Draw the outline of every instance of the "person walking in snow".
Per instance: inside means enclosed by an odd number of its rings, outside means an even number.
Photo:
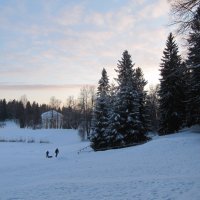
[[[56,148],[55,153],[55,157],[57,157],[59,152],[58,148]]]
[[[46,158],[49,158],[49,151],[46,151]]]

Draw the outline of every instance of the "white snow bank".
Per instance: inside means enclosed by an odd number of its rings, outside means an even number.
[[[200,125],[195,125],[191,127],[191,131],[193,132],[200,133]]]

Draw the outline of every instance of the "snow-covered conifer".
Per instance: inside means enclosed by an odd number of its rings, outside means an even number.
[[[160,104],[160,134],[167,134],[172,133],[178,131],[182,124],[182,120],[184,111],[184,106],[182,78],[182,69],[181,58],[179,54],[178,53],[178,47],[176,43],[172,34],[173,33],[170,33],[167,40],[166,44],[166,48],[164,50],[163,54],[162,62],[160,66],[161,67],[160,72],[161,70],[160,89],[159,93],[160,99],[159,98]]]
[[[110,117],[110,123],[109,127],[110,135],[110,145],[113,146],[131,144],[131,143],[140,141],[144,139],[143,131],[141,133],[141,128],[142,124],[141,123],[139,114],[140,110],[139,93],[138,95],[136,76],[135,70],[132,63],[131,57],[128,52],[129,51],[124,51],[122,56],[122,60],[118,64],[116,71],[119,74],[116,80],[118,84],[116,95],[114,99],[113,107],[113,111]]]
[[[191,32],[190,32],[188,41],[189,45],[189,49],[187,64],[190,73],[190,77],[188,89],[189,89],[187,105],[187,122],[189,125],[200,124],[200,6],[199,6],[196,12],[193,22],[191,26]]]
[[[144,133],[148,130],[150,125],[149,116],[147,111],[146,102],[147,94],[144,88],[147,83],[147,82],[144,78],[144,76],[141,68],[139,67],[135,69],[136,79],[137,90],[139,97],[139,118],[142,123],[141,124],[140,131],[143,131]]]
[[[98,85],[96,102],[94,110],[93,119],[93,131],[90,137],[91,143],[91,147],[96,150],[98,149],[105,148],[108,146],[108,141],[107,132],[106,130],[108,126],[109,110],[109,95],[108,97],[109,91],[109,81],[106,70],[104,68],[102,71],[102,76],[100,80],[99,81],[99,85]]]

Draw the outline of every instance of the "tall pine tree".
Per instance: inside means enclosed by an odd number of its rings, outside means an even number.
[[[147,94],[144,88],[147,83],[147,82],[144,78],[144,76],[141,68],[139,67],[135,69],[136,79],[137,90],[139,97],[139,119],[142,123],[141,124],[140,130],[141,132],[143,131],[144,133],[148,131],[149,129],[150,124],[149,117],[146,106],[146,102]]]
[[[188,93],[187,110],[187,121],[188,125],[200,124],[200,6],[199,6],[194,17],[193,24],[192,22],[191,28],[191,32],[190,32],[188,41],[189,45],[189,49],[187,64],[190,74],[190,78],[188,87],[189,91]]]
[[[122,56],[122,60],[118,64],[116,72],[118,73],[118,77],[116,80],[118,84],[117,93],[114,99],[113,108],[113,112],[111,113],[109,130],[110,134],[110,145],[113,146],[132,144],[134,142],[138,142],[145,139],[144,134],[141,130],[142,123],[140,119],[140,113],[139,115],[140,110],[139,93],[138,95],[136,76],[135,70],[132,63],[131,57],[128,52],[129,51],[124,51]]]
[[[147,97],[146,96],[146,101],[145,108],[147,109],[145,109],[148,114],[147,118],[148,120],[148,130],[157,132],[159,127],[159,96],[158,98],[159,85],[155,85],[157,86],[150,86]]]
[[[178,53],[178,47],[176,43],[172,34],[173,33],[170,33],[167,40],[166,44],[166,48],[164,50],[163,54],[162,62],[160,66],[161,67],[160,72],[161,70],[160,89],[159,93],[160,99],[160,134],[167,134],[175,132],[179,130],[182,124],[183,115],[185,106],[184,105],[182,81],[182,69],[181,58],[179,54]]]
[[[108,147],[108,142],[107,131],[109,116],[109,95],[108,97],[109,91],[109,81],[106,70],[104,68],[102,71],[102,76],[100,80],[99,81],[99,85],[98,85],[96,102],[94,111],[93,122],[93,131],[90,137],[91,143],[91,147],[95,150],[96,150]]]

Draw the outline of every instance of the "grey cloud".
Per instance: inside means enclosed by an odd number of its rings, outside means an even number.
[[[36,84],[32,85],[20,84],[16,85],[12,84],[7,84],[4,82],[5,83],[0,83],[0,90],[48,90],[59,89],[57,90],[62,89],[77,89],[82,87],[84,86],[80,84],[76,84],[68,85],[69,84],[63,85],[46,85],[40,84],[34,85]],[[90,85],[89,83],[89,86],[93,86],[95,85]]]

